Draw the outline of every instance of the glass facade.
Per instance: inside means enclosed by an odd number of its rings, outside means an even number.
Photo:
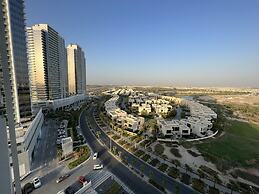
[[[20,113],[21,118],[27,117],[31,115],[30,89],[29,81],[28,68],[27,54],[26,45],[25,24],[24,17],[24,9],[23,0],[9,0],[10,20],[12,42],[13,58],[15,71],[16,83]]]

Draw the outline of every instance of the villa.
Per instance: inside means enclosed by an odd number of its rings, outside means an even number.
[[[160,130],[165,137],[166,138],[181,138],[183,136],[187,136],[191,134],[191,130],[184,122],[177,120],[168,121],[161,119],[162,120],[158,120],[158,125]]]
[[[115,91],[116,95],[115,95],[105,103],[105,109],[107,114],[111,119],[115,125],[129,131],[134,132],[138,131],[143,127],[144,123],[144,118],[135,115],[129,114],[125,111],[120,109],[117,105],[117,102],[119,98],[119,94],[131,94],[128,99],[128,103],[133,109],[137,111],[140,116],[144,110],[148,115],[154,110],[159,117],[154,118],[157,120],[160,133],[162,134],[164,138],[177,139],[194,135],[198,137],[203,137],[207,136],[212,133],[213,123],[216,118],[217,120],[217,115],[212,109],[197,102],[190,100],[167,96],[163,96],[155,95],[148,96],[138,92],[129,91],[125,89],[123,90]],[[166,114],[173,109],[172,103],[180,105],[185,112],[185,118],[181,119],[177,119],[167,120],[161,118],[161,115]]]

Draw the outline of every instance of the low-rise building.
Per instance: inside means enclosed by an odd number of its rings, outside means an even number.
[[[124,118],[123,119],[123,127],[127,130],[131,132],[135,132],[139,130],[143,127],[144,122],[144,118],[142,117],[133,117],[135,116],[128,114],[130,115],[128,115]]]
[[[132,115],[122,110],[116,105],[117,101],[120,98],[117,95],[105,102],[105,109],[107,114],[111,119],[116,126],[121,127],[129,131],[134,132],[135,132],[141,129],[144,123],[144,118],[140,117],[135,117]]]
[[[152,111],[152,109],[150,105],[148,104],[143,104],[138,106],[138,111],[140,115],[144,112],[148,114],[150,114]]]
[[[166,114],[170,111],[172,110],[172,106],[168,104],[152,104],[152,106],[157,114]]]
[[[71,137],[66,137],[68,138],[64,138],[61,140],[62,148],[62,155],[65,156],[66,156],[72,153],[73,151],[73,141]]]
[[[40,110],[34,118],[23,123],[22,122],[22,126],[16,127],[16,139],[18,155],[19,165],[20,175],[21,177],[27,174],[31,171],[31,165],[35,149],[35,147],[41,134],[42,125],[44,121],[44,116],[41,109]],[[10,156],[11,167],[12,165],[12,160]]]
[[[43,112],[49,111],[52,110],[52,111],[61,110],[68,108],[75,105],[79,105],[83,103],[87,98],[87,96],[83,94],[77,94],[79,95],[75,95],[68,97],[54,100],[42,101],[38,101],[38,102],[33,104],[32,111],[34,115],[41,109],[43,110]]]
[[[191,134],[191,130],[184,122],[177,120],[168,121],[161,119],[162,120],[158,120],[158,125],[161,132],[164,136],[166,138],[181,138],[183,136],[187,136]]]

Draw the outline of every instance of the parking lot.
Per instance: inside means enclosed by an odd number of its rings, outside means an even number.
[[[59,145],[61,144],[61,141],[62,139],[67,137],[67,128],[68,122],[67,120],[63,120],[57,130],[57,139],[56,144]]]

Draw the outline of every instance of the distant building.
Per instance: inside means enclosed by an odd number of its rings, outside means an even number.
[[[67,91],[67,70],[66,51],[65,47],[64,40],[58,32],[57,32],[47,24],[37,24],[27,28],[28,45],[29,67],[29,72],[31,83],[31,90],[32,104],[37,107],[40,102],[48,100],[53,100],[62,98],[67,96],[68,92]]]
[[[83,51],[79,45],[75,44],[69,44],[67,47],[67,52],[68,72],[68,90],[70,95],[79,94],[86,94],[86,62],[85,55]]]

